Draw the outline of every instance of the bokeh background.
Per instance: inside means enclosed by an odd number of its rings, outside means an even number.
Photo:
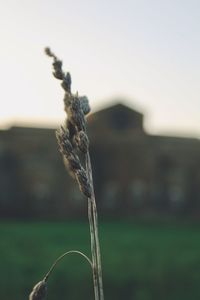
[[[60,254],[71,249],[77,249],[89,254],[90,243],[87,219],[87,203],[66,171],[55,138],[55,130],[66,120],[63,108],[63,91],[51,73],[51,60],[44,55],[43,47],[48,46],[64,61],[64,68],[72,73],[72,90],[89,98],[92,111],[88,117],[88,130],[99,216],[105,295],[106,299],[148,300],[161,298],[165,300],[189,299],[194,300],[200,296],[199,282],[200,278],[200,140],[199,105],[200,51],[200,1],[158,1],[154,0],[126,1],[72,1],[19,1],[0,1],[1,72],[0,149],[0,254],[0,299],[9,300],[27,299],[32,286],[41,279],[52,263]],[[89,266],[78,256],[66,257],[49,280],[48,299],[93,299],[92,277]]]

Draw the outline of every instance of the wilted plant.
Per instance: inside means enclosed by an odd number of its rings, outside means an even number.
[[[87,198],[88,202],[88,215],[90,231],[91,245],[91,260],[82,252],[75,250],[68,251],[62,255],[57,259],[43,279],[43,280],[35,285],[29,297],[29,300],[41,300],[45,298],[47,287],[47,281],[57,263],[66,255],[74,253],[81,255],[88,261],[92,268],[95,300],[104,300],[102,277],[100,248],[98,233],[98,228],[97,211],[94,190],[92,171],[89,150],[89,141],[86,130],[86,121],[85,116],[90,112],[89,102],[86,96],[80,97],[77,92],[75,95],[71,91],[71,77],[69,72],[65,73],[62,69],[62,61],[57,58],[55,54],[51,52],[50,48],[45,48],[45,53],[49,56],[53,58],[53,74],[57,79],[61,80],[61,85],[65,92],[64,99],[64,107],[67,117],[65,124],[56,133],[59,149],[63,157],[65,165],[72,176],[77,182],[80,190]]]

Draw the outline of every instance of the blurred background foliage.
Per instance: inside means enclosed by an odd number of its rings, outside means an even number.
[[[200,244],[200,225],[189,222],[178,222],[173,220],[169,223],[162,220],[152,221],[148,220],[126,221],[122,220],[118,222],[101,222],[100,231],[100,236],[102,248],[103,274],[106,299],[124,299],[151,300],[155,299],[174,300],[198,299],[200,295],[199,281],[200,277],[200,258],[199,254]],[[28,299],[28,295],[33,285],[41,279],[55,259],[64,252],[71,249],[78,249],[89,254],[89,230],[86,222],[46,223],[1,222],[0,226],[1,236],[0,244],[1,252],[0,295],[0,299],[9,300],[13,299],[17,300]],[[90,267],[84,259],[76,255],[72,255],[65,258],[57,267],[49,280],[47,300],[63,299],[93,299],[92,277]]]

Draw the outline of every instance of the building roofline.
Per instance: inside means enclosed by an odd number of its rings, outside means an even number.
[[[116,107],[120,107],[120,106],[129,110],[136,114],[141,115],[139,116],[144,116],[144,114],[139,111],[134,109],[134,108],[129,105],[125,104],[120,100],[117,100],[112,103],[108,104],[109,105],[102,107],[104,108],[97,109],[96,111],[92,112],[91,111],[91,115],[95,115],[96,114],[105,112],[112,109]]]

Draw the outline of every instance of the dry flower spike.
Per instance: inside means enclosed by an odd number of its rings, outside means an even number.
[[[95,300],[104,300],[101,265],[100,247],[99,243],[97,214],[92,174],[92,170],[89,152],[89,140],[86,131],[86,124],[85,115],[90,112],[90,108],[88,98],[85,96],[79,97],[78,93],[74,94],[71,93],[71,76],[69,72],[65,73],[62,69],[62,61],[58,59],[49,47],[45,48],[45,52],[49,57],[53,58],[53,74],[55,78],[62,81],[61,85],[65,92],[64,99],[65,112],[67,113],[67,118],[64,126],[61,126],[60,130],[55,131],[60,151],[63,157],[69,171],[77,182],[80,190],[88,199],[88,216],[90,229],[91,245],[91,251],[92,261],[86,255],[81,252],[76,250],[72,250],[65,253],[58,258],[42,281],[38,282],[34,287],[29,297],[29,300],[43,300],[46,294],[47,288],[46,282],[50,274],[53,270],[56,264],[65,256],[70,253],[77,253],[85,257],[85,258],[90,264],[92,268]]]

